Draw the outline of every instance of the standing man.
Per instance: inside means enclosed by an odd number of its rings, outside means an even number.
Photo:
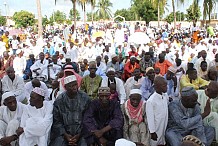
[[[169,98],[167,94],[166,95],[167,89],[167,83],[165,79],[163,77],[157,76],[154,81],[154,85],[155,91],[150,97],[147,101],[146,106],[147,119],[148,123],[148,127],[150,132],[151,138],[151,146],[164,145],[166,144],[165,137],[165,133],[168,121],[168,100]]]
[[[3,34],[5,35],[2,35],[3,42],[5,43],[6,51],[9,52],[9,39],[8,35],[9,37],[9,32],[7,31]]]
[[[78,85],[77,80],[75,75],[71,75],[64,78],[64,82],[66,91],[59,95],[57,99],[56,99],[54,103],[53,118],[53,123],[51,131],[51,141],[49,145],[52,146],[67,146],[69,145],[86,146],[86,143],[81,134],[82,126],[82,120],[83,114],[88,105],[90,101],[90,99],[87,94],[79,90],[78,89]]]

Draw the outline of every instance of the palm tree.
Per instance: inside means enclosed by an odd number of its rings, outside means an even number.
[[[41,9],[41,5],[40,0],[36,0],[37,5],[38,19],[38,33],[39,37],[42,37],[43,28],[42,23],[42,18]]]
[[[206,20],[208,16],[209,19],[209,23],[210,22],[211,16],[211,14],[216,5],[217,0],[204,0],[203,3],[203,20]]]
[[[71,0],[72,4],[73,4],[74,16],[74,28],[76,28],[76,4],[77,0]],[[55,4],[56,6],[57,1],[58,0],[55,0]]]
[[[180,4],[184,4],[184,2],[186,0],[172,0],[172,4],[174,16],[174,30],[176,27],[176,15],[175,2],[177,2],[177,7],[180,2]]]
[[[112,8],[113,4],[109,1],[111,0],[99,0],[98,4],[97,4],[96,8],[98,8],[96,12],[99,16],[99,18],[103,19],[107,19],[112,17],[112,13],[110,9],[111,6]]]
[[[84,25],[86,22],[86,5],[88,2],[88,0],[79,0],[78,2],[82,7],[82,9],[84,13]]]
[[[90,0],[91,5],[91,9],[92,13],[91,11],[92,15],[92,23],[93,21],[94,15],[94,11],[96,3],[96,0]]]

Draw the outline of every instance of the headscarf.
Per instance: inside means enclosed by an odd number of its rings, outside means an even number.
[[[129,121],[130,123],[128,124],[132,124],[132,122],[139,124],[139,123],[143,122],[143,115],[144,105],[144,101],[143,103],[142,99],[137,107],[133,107],[131,104],[130,99],[128,99],[125,104],[126,111],[128,116],[130,120]]]
[[[77,80],[78,86],[79,87],[80,87],[82,79],[82,77],[74,71],[73,67],[70,65],[66,65],[64,71],[64,75],[61,79],[61,83],[64,89],[65,89],[64,84],[64,78],[66,77],[65,72],[72,72],[75,76]]]

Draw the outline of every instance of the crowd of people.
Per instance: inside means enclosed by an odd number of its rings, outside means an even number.
[[[96,23],[98,24],[83,25],[76,28],[67,26],[60,28],[50,27],[44,29],[43,39],[29,29],[25,31],[27,37],[22,39],[18,36],[12,35],[6,30],[0,38],[0,51],[1,55],[0,62],[1,93],[0,120],[0,145],[5,146],[111,146],[209,146],[213,143],[218,146],[218,54],[217,50],[218,44],[218,35],[210,25],[207,29],[201,29],[195,26],[187,28],[169,29],[167,25],[157,28],[138,23],[124,23],[120,24],[112,23]]]

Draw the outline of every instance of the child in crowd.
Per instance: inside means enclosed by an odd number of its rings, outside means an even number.
[[[109,86],[111,94],[110,96],[110,100],[115,100],[119,102],[118,92],[116,90],[116,84],[115,83],[111,83]]]

